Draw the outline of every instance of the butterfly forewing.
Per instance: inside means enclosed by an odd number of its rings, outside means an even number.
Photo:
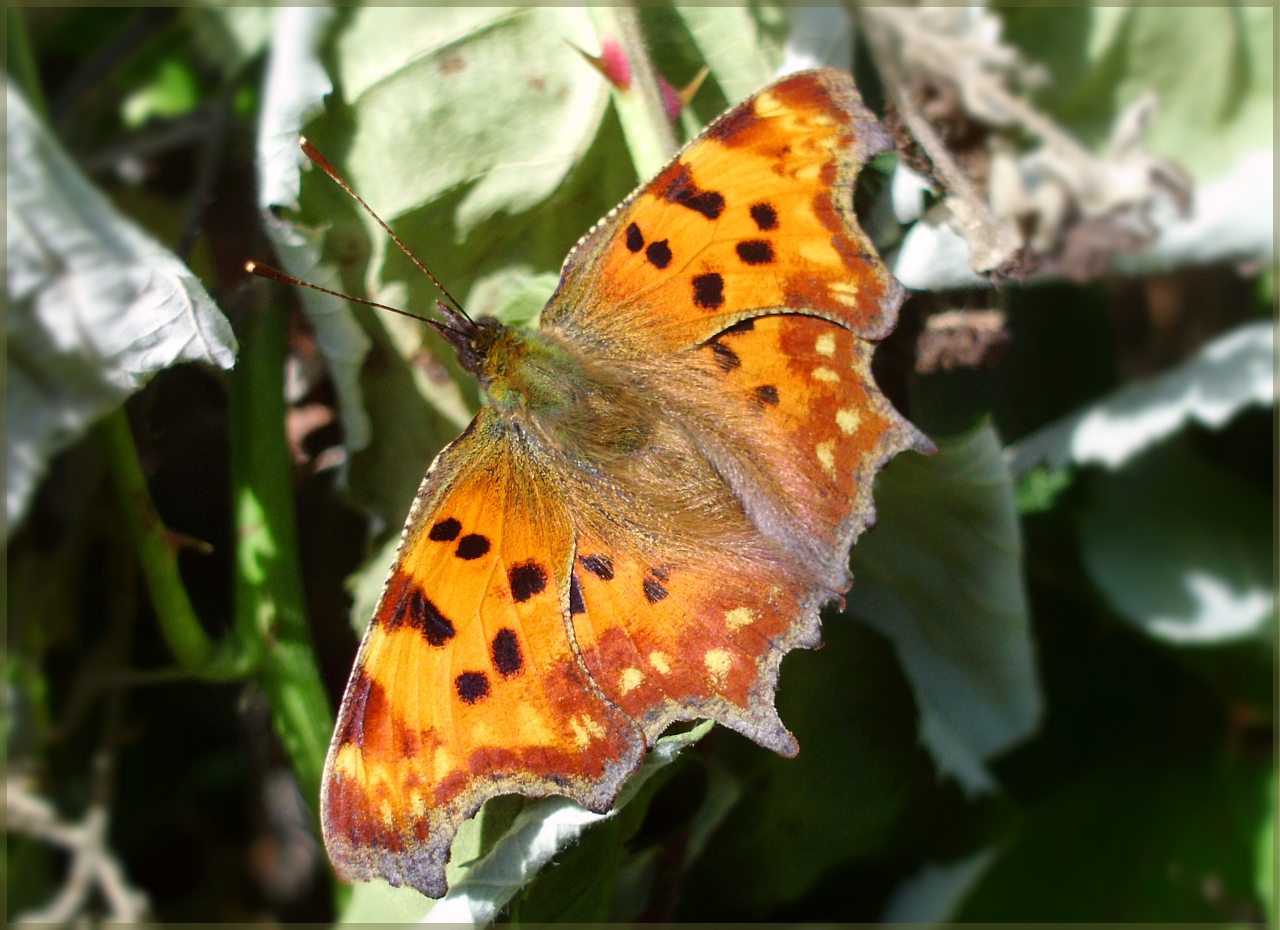
[[[560,293],[543,313],[543,327],[571,338],[605,336],[623,346],[642,344],[646,350],[675,349],[699,343],[742,317],[787,310],[818,315],[838,322],[864,337],[879,338],[890,329],[902,292],[854,221],[851,200],[858,171],[867,158],[889,147],[889,139],[862,103],[848,74],[828,69],[793,75],[730,110],[687,146],[666,169],[590,233],[566,261]]]

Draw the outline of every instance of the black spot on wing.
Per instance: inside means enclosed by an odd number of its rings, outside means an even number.
[[[451,541],[458,537],[461,527],[459,521],[453,518],[448,518],[438,522],[429,529],[428,537],[433,541]]]
[[[482,672],[468,671],[458,675],[455,680],[455,689],[461,700],[467,704],[471,705],[488,696],[490,692],[490,686],[486,675]]]
[[[387,629],[394,630],[405,625],[416,630],[434,647],[442,647],[455,636],[455,628],[453,624],[424,593],[416,584],[408,583],[402,590],[401,598],[392,613]]]
[[[668,201],[679,204],[702,215],[711,220],[719,219],[725,205],[724,197],[718,192],[699,189],[694,182],[687,166],[680,164],[680,169],[671,180],[663,194]]]
[[[518,638],[515,632],[508,628],[501,628],[491,642],[491,654],[494,666],[502,676],[508,677],[520,671],[523,665],[522,654]]]
[[[525,602],[546,588],[547,572],[535,562],[530,561],[513,567],[509,571],[509,581],[512,594],[516,602]]]
[[[584,568],[600,579],[606,581],[611,580],[614,576],[612,561],[605,555],[593,555],[578,558]]]
[[[649,604],[654,604],[666,598],[669,593],[665,586],[656,578],[646,577],[643,583],[643,592],[645,597]]]
[[[646,257],[650,263],[659,269],[665,268],[670,262],[672,258],[672,253],[668,244],[668,240],[663,239],[650,244],[646,250]]]
[[[773,262],[774,254],[771,244],[765,240],[747,240],[739,242],[736,246],[736,251],[741,261],[752,266],[767,264]]]
[[[721,369],[726,372],[730,371],[741,366],[741,361],[737,354],[728,346],[718,340],[713,340],[710,344],[715,360]]]
[[[490,548],[489,540],[484,536],[477,534],[468,534],[459,540],[455,553],[458,558],[465,560],[474,560],[486,554]]]
[[[777,212],[769,203],[761,202],[751,205],[750,214],[760,230],[771,230],[777,227]]]
[[[571,615],[576,615],[585,613],[585,606],[578,577],[576,571],[571,574],[569,603]]]
[[[756,388],[755,393],[756,398],[767,405],[777,405],[779,402],[779,396],[776,387],[769,385],[764,385]]]
[[[626,235],[626,244],[628,249],[633,253],[639,252],[644,246],[645,242],[641,231],[635,223],[631,223],[627,228]]]
[[[696,276],[692,279],[694,290],[694,301],[696,305],[704,309],[717,309],[724,303],[723,284],[723,277],[717,273],[707,273]]]

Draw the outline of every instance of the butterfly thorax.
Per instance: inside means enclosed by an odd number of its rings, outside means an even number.
[[[587,357],[551,334],[508,327],[489,317],[476,320],[466,345],[458,350],[460,363],[475,374],[496,412],[506,419],[519,421],[549,446],[575,460],[606,466],[641,450],[652,432],[653,407],[617,371]]]

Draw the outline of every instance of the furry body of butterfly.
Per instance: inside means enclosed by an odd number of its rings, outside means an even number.
[[[781,660],[787,651],[820,643],[818,610],[849,587],[848,548],[872,519],[871,478],[898,450],[931,447],[880,395],[870,377],[871,342],[890,332],[902,294],[852,217],[852,191],[860,166],[889,143],[844,73],[826,69],[789,76],[729,111],[583,238],[569,257],[537,333],[511,329],[492,319],[469,320],[449,310],[437,325],[491,402],[431,466],[408,518],[399,553],[360,650],[326,763],[321,812],[327,847],[340,875],[349,879],[382,878],[440,896],[452,836],[485,799],[504,793],[567,795],[595,811],[606,811],[657,735],[677,719],[712,718],[787,756],[799,748],[772,704]]]

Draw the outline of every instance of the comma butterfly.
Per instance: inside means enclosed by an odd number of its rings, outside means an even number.
[[[445,867],[456,830],[486,799],[502,794],[565,795],[594,811],[606,811],[655,739],[674,721],[709,717],[788,757],[799,749],[773,707],[780,662],[788,650],[820,644],[819,609],[849,588],[849,546],[873,518],[871,483],[877,468],[902,449],[932,447],[878,392],[870,373],[872,342],[889,334],[904,294],[857,225],[851,209],[855,179],[865,160],[891,146],[845,72],[827,69],[791,74],[720,116],[658,175],[592,228],[571,252],[536,332],[511,329],[491,318],[471,320],[441,304],[444,322],[434,322],[491,401],[431,465],[408,517],[399,552],[358,654],[326,762],[321,803],[325,841],[338,873],[348,880],[380,877],[439,898],[446,890]]]

